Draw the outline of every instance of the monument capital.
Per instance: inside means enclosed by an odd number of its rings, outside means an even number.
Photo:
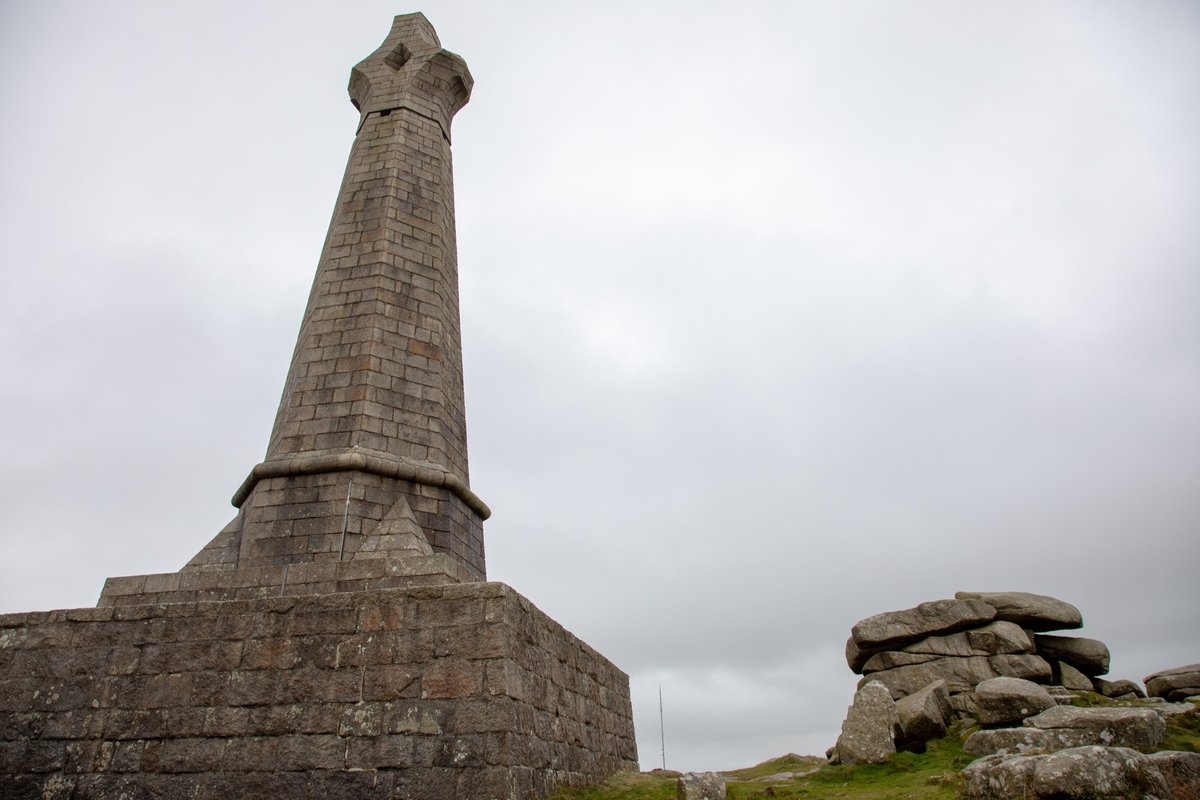
[[[360,127],[371,113],[388,114],[395,110],[404,108],[436,122],[449,142],[452,117],[469,101],[473,80],[464,60],[459,56],[443,49],[433,28],[423,14],[419,12],[395,17],[391,31],[377,50],[353,68],[348,88],[352,103],[360,112]]]

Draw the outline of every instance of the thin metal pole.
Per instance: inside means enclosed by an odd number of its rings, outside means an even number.
[[[353,475],[352,473],[348,485],[347,495],[345,503],[344,515],[339,553],[339,561],[343,559],[345,542],[347,530],[349,508],[353,483]]]
[[[288,572],[289,565],[285,564],[280,594],[281,598],[285,594]]]
[[[661,682],[660,681],[659,686],[660,725],[662,763],[662,767],[664,771],[666,770],[665,753],[665,731],[663,723],[663,706]]]

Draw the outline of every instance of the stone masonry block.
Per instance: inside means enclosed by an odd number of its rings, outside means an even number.
[[[507,587],[498,583],[376,590],[355,594],[142,607],[130,620],[59,614],[19,620],[0,616],[0,631],[20,631],[0,638],[0,650],[14,655],[0,671],[0,743],[20,774],[74,776],[111,789],[101,778],[122,774],[124,792],[168,785],[187,794],[231,771],[246,774],[273,771],[284,785],[296,775],[327,778],[348,770],[366,770],[386,785],[418,785],[431,775],[452,776],[452,787],[493,779],[496,768],[532,787],[582,781],[635,763],[627,677]],[[62,676],[16,673],[32,654],[59,655]],[[163,640],[132,645],[154,626]],[[76,673],[69,665],[97,665],[96,675]],[[10,746],[15,742],[40,743],[29,748]]]
[[[478,695],[483,689],[483,663],[462,658],[441,658],[431,662],[423,669],[421,677],[421,697],[426,698],[463,698]]]
[[[291,735],[279,737],[279,742],[277,767],[280,771],[341,770],[345,745],[343,739],[336,735]]]
[[[355,630],[357,623],[357,613],[355,609],[319,609],[321,610],[301,611],[293,616],[289,632],[293,636],[302,636],[314,634],[351,632]]]

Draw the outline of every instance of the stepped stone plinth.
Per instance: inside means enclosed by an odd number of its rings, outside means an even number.
[[[222,798],[332,797],[453,799],[542,797],[564,784],[584,784],[638,765],[627,676],[507,586],[487,582],[482,525],[491,512],[469,485],[462,367],[450,136],[453,117],[468,102],[474,82],[462,58],[445,50],[423,14],[397,16],[384,44],[352,70],[348,92],[361,117],[266,452],[232,498],[238,515],[177,573],[109,578],[96,608],[0,616],[0,797],[111,797]]]

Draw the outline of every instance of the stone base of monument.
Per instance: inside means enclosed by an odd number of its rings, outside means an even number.
[[[502,583],[460,584],[248,599],[120,605],[121,593],[106,592],[113,606],[0,616],[0,797],[304,798],[532,798],[547,795],[559,786],[594,782],[613,771],[638,768],[627,675]],[[143,592],[156,576],[144,576]],[[208,591],[165,587],[163,591]]]

